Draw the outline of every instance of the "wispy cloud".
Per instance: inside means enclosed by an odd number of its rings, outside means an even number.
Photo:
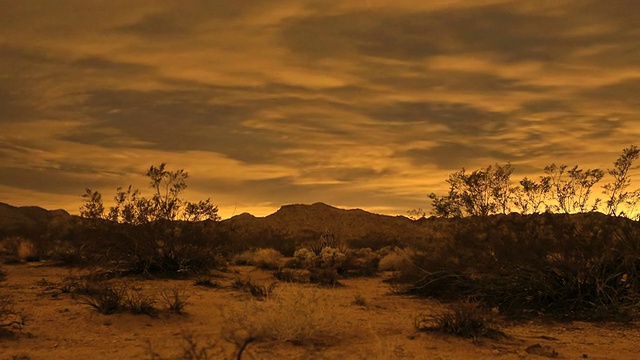
[[[192,174],[188,198],[209,197],[220,204],[222,215],[250,211],[263,215],[283,204],[320,201],[396,214],[427,205],[426,192],[443,191],[447,174],[463,166],[470,168],[511,160],[520,175],[534,175],[550,162],[578,163],[586,167],[607,166],[621,149],[639,139],[640,41],[636,18],[640,4],[631,0],[602,1],[567,0],[533,4],[525,1],[440,1],[379,0],[363,2],[289,1],[98,1],[20,2],[0,0],[3,10],[0,37],[0,201],[52,206],[52,200],[75,212],[84,186],[100,189],[107,195],[118,185],[146,186],[142,175],[148,166],[165,161],[173,168],[184,168]]]

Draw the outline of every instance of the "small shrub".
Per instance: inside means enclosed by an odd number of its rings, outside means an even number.
[[[306,288],[299,285],[290,284],[278,288],[274,294],[265,301],[255,301],[246,303],[245,308],[227,313],[223,332],[232,336],[239,334],[242,339],[273,340],[292,343],[296,345],[310,344],[317,345],[330,345],[339,341],[345,334],[345,328],[344,317],[329,291],[316,288]]]
[[[295,269],[281,268],[274,272],[273,276],[278,280],[283,282],[300,283],[306,283],[310,282],[309,276],[309,272],[306,270],[299,270]]]
[[[249,250],[237,255],[234,259],[234,263],[237,265],[252,265],[262,269],[273,270],[279,268],[284,257],[279,251],[271,248],[260,248],[262,249]]]
[[[100,313],[108,315],[125,309],[125,304],[127,292],[127,288],[122,284],[114,284],[106,282],[94,282],[86,288],[86,292],[81,297],[81,302],[86,305],[90,306]]]
[[[169,311],[179,314],[184,314],[184,308],[189,304],[188,302],[189,296],[187,296],[185,291],[173,288],[169,291],[162,291],[160,295],[163,300],[164,300],[166,309]]]
[[[272,293],[278,283],[276,282],[266,285],[257,284],[250,280],[244,280],[237,278],[234,282],[232,286],[238,289],[246,291],[251,294],[254,298],[259,299],[267,299]]]
[[[494,319],[491,313],[478,307],[476,304],[460,302],[450,304],[448,310],[439,313],[428,315],[418,315],[414,320],[414,324],[417,330],[422,331],[432,331],[467,338],[471,338],[475,341],[482,337],[495,338],[503,337],[504,333],[499,330],[495,324]]]
[[[13,298],[9,295],[0,295],[0,329],[21,330],[25,323],[25,319],[23,315],[15,309],[14,304]]]
[[[397,248],[392,251],[381,257],[378,267],[380,271],[406,271],[405,269],[409,266],[411,266],[410,262],[410,258],[412,254],[416,254],[413,250],[409,249],[401,249]]]
[[[143,314],[151,316],[155,316],[159,310],[154,307],[156,301],[155,297],[143,294],[137,291],[131,291],[128,295],[125,301],[125,307],[133,314]]]
[[[354,301],[353,299],[352,304],[359,306],[366,306],[367,304],[366,299],[359,293],[358,293],[354,296]]]
[[[40,261],[41,255],[39,250],[34,242],[28,239],[17,236],[9,237],[2,240],[0,248],[0,252],[4,259],[5,263],[29,262],[36,261]]]

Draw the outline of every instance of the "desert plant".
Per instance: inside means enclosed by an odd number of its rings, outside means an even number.
[[[235,256],[234,262],[238,265],[252,265],[262,269],[274,270],[279,268],[283,255],[277,250],[270,248],[261,248],[259,249],[248,250],[240,254]]]
[[[344,335],[344,319],[329,291],[323,289],[303,287],[299,285],[290,284],[278,288],[274,295],[265,301],[255,301],[246,303],[244,309],[230,312],[226,316],[224,333],[234,338],[238,333],[243,338],[252,338],[258,340],[273,340],[292,343],[298,345],[306,344],[321,345],[327,345],[335,343]]]
[[[461,302],[449,304],[447,310],[430,314],[420,314],[414,318],[414,325],[417,330],[422,331],[429,331],[473,339],[476,343],[481,337],[496,338],[506,336],[498,328],[491,313],[481,308],[476,304]]]
[[[151,316],[155,316],[159,310],[155,307],[156,299],[154,296],[146,295],[138,291],[131,291],[127,296],[124,302],[124,306],[133,314],[143,314]]]
[[[264,285],[258,284],[254,282],[250,279],[244,280],[238,278],[234,280],[232,286],[237,289],[243,290],[251,294],[255,298],[260,300],[267,299],[273,292],[273,291],[278,284],[277,282],[272,283],[268,285]]]
[[[87,292],[80,296],[81,303],[90,306],[100,313],[108,315],[125,309],[125,304],[127,291],[127,287],[123,284],[116,284],[103,281],[92,283],[85,291]]]
[[[174,288],[169,291],[163,290],[160,294],[161,298],[164,300],[166,309],[169,311],[179,314],[184,314],[184,309],[189,303],[188,301],[189,297],[184,290],[180,290],[176,288]]]
[[[623,149],[622,153],[614,163],[614,168],[606,170],[613,178],[613,182],[604,185],[605,193],[609,198],[606,203],[606,212],[610,215],[618,216],[618,208],[633,196],[633,192],[626,191],[631,182],[629,172],[632,168],[633,162],[637,160],[640,156],[640,150],[637,146],[633,145],[628,148]]]

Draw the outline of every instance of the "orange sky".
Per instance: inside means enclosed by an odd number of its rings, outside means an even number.
[[[118,186],[147,186],[143,174],[150,165],[167,162],[170,169],[184,168],[191,176],[185,197],[191,201],[209,197],[219,205],[222,217],[245,212],[266,216],[284,204],[323,202],[342,207],[357,207],[380,213],[404,215],[409,208],[428,208],[427,192],[445,192],[447,174],[465,167],[469,169],[509,161],[516,167],[515,177],[542,175],[542,167],[553,162],[608,168],[623,148],[640,140],[640,51],[639,2],[634,0],[482,1],[416,1],[400,0],[340,1],[312,0],[87,1],[83,0],[33,1],[0,0],[0,201],[16,205],[35,205],[77,212],[85,186],[101,191],[108,203]]]

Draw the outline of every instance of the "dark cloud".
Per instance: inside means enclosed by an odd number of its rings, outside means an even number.
[[[81,194],[83,189],[89,184],[97,188],[105,186],[109,183],[95,176],[100,174],[94,169],[68,165],[69,166],[40,168],[24,168],[0,166],[0,184],[20,189],[57,194]]]
[[[495,159],[496,162],[505,163],[515,160],[515,156],[511,153],[491,149],[491,147],[481,144],[474,144],[472,138],[468,143],[452,142],[441,142],[437,145],[431,148],[427,148],[423,149],[419,148],[403,151],[396,154],[396,156],[403,157],[408,157],[414,165],[421,166],[433,164],[442,169],[453,170],[457,169],[474,164],[478,164],[478,159]]]
[[[617,44],[623,44],[628,50],[628,41],[638,44],[637,28],[631,15],[638,5],[628,1],[620,1],[614,4],[591,1],[581,1],[554,8],[550,6],[523,11],[519,3],[466,7],[456,7],[437,11],[407,12],[397,11],[375,12],[371,11],[334,15],[316,15],[304,18],[295,18],[283,23],[282,40],[294,53],[313,59],[333,57],[351,57],[357,54],[393,59],[412,60],[447,54],[492,54],[507,62],[524,61],[566,61],[569,56],[595,46]],[[589,27],[612,25],[614,30],[588,31]]]
[[[466,104],[458,103],[430,102],[405,102],[369,109],[368,115],[375,119],[383,121],[387,121],[411,123],[421,123],[427,126],[430,124],[437,124],[446,126],[453,134],[460,135],[471,135],[480,136],[503,131],[508,123],[509,114],[482,110]]]

